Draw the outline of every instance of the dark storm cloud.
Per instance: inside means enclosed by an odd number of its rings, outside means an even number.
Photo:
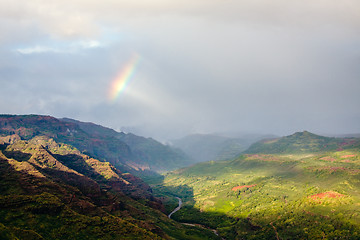
[[[286,134],[305,129],[320,133],[360,132],[360,111],[357,106],[360,101],[360,71],[358,67],[360,62],[360,2],[353,0],[331,2],[319,0],[311,1],[202,1],[124,1],[44,1],[0,1],[0,30],[5,33],[0,36],[0,67],[1,99],[0,108],[2,113],[39,113],[94,122],[118,129],[130,129],[136,133],[163,139],[171,138],[192,132],[220,132],[241,131]],[[109,88],[134,53],[140,56],[140,62],[134,69],[134,75],[116,100],[109,100]]]

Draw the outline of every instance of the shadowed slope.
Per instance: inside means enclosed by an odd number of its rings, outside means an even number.
[[[69,144],[77,148],[81,152],[102,161],[107,161],[111,163],[116,167],[122,170],[141,173],[145,170],[156,171],[164,171],[173,169],[184,166],[189,164],[189,159],[182,153],[158,142],[152,139],[149,139],[130,134],[119,133],[111,129],[107,128],[91,123],[84,123],[79,121],[68,119],[58,119],[49,116],[33,115],[0,115],[0,134],[4,137],[10,135],[15,135],[24,140],[29,140],[37,136],[46,136],[55,140],[56,142]],[[5,143],[11,141],[11,139],[4,139]]]
[[[153,196],[151,188],[139,178],[127,173],[123,173],[107,162],[102,162],[94,158],[89,157],[70,145],[63,144],[45,136],[39,136],[26,140],[20,140],[16,136],[0,138],[0,239],[143,239],[173,239],[173,235],[180,239],[203,239],[204,234],[199,229],[188,233],[188,228],[168,219],[163,212],[164,208],[161,202]]]

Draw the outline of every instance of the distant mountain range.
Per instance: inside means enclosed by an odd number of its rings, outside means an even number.
[[[86,123],[66,118],[58,119],[50,116],[30,115],[0,115],[0,134],[5,135],[9,135],[13,134],[18,135],[21,139],[26,140],[30,139],[36,136],[46,136],[52,138],[57,142],[69,144],[77,148],[83,153],[103,161],[106,160],[118,168],[127,171],[142,173],[148,171],[153,171],[158,172],[172,170],[190,164],[190,159],[181,151],[162,144],[150,138],[146,138],[130,134],[121,133],[105,127],[91,123]]]
[[[263,138],[276,137],[272,135],[258,135],[244,134],[239,137],[230,137],[214,134],[192,134],[194,135],[189,135],[183,138],[172,141],[173,146],[180,149],[193,159],[194,162],[202,162],[214,160],[220,160],[231,159],[237,156],[247,149],[251,144]]]

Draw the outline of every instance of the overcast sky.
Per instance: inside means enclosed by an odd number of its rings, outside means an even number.
[[[136,0],[132,1],[118,0],[97,1],[93,0],[18,0],[14,1],[0,0],[0,113],[23,114],[32,113],[74,118],[83,121],[89,121],[119,130],[131,131],[138,134],[160,140],[172,139],[191,133],[238,132],[271,133],[279,135],[287,135],[297,131],[307,130],[317,133],[360,133],[360,0],[354,0],[235,0]],[[136,55],[137,63],[132,65],[132,75],[128,77],[127,85],[118,94],[117,98],[109,98],[113,81],[121,75],[133,60]]]

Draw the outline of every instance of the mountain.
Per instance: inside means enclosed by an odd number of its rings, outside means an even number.
[[[32,121],[38,123],[38,127],[30,130],[28,124],[19,123],[20,129],[16,131],[27,137],[25,141],[17,134],[0,136],[0,239],[147,239],[216,239],[215,235],[210,232],[177,223],[166,216],[164,207],[160,200],[154,197],[151,188],[139,178],[128,173],[124,173],[108,162],[103,162],[83,153],[73,146],[59,142],[45,135],[39,135],[40,131],[54,134],[54,127],[59,129],[59,135],[63,132],[58,121],[52,118],[42,119],[31,117],[22,121]],[[70,131],[81,131],[73,125],[66,125]],[[5,124],[11,132],[15,123],[11,120],[11,125]],[[49,127],[48,121],[54,122],[53,126]],[[31,137],[35,132],[37,136]]]
[[[323,137],[307,132],[300,132],[286,137],[264,141],[254,144],[247,152],[231,160],[203,162],[167,173],[162,181],[152,185],[154,192],[160,196],[179,196],[183,202],[183,208],[171,216],[177,221],[203,225],[216,229],[220,236],[226,239],[360,239],[360,210],[359,206],[360,198],[360,152],[359,139],[353,138],[340,139]]]
[[[265,137],[261,135],[249,135],[238,137],[229,137],[213,134],[195,134],[189,135],[183,138],[172,141],[173,146],[180,149],[197,162],[201,162],[214,160],[218,160],[231,159],[237,156],[242,152],[247,149],[250,145],[256,141]]]
[[[134,155],[135,155],[140,159],[145,162],[150,166],[150,170],[154,169],[160,172],[175,169],[189,165],[193,162],[184,152],[179,149],[164,145],[151,138],[140,137],[133,134],[130,133],[126,134],[121,134],[116,137],[126,143],[131,149]]]
[[[72,119],[64,118],[63,121],[75,123],[84,131],[92,136],[100,137],[102,136],[108,137],[115,138],[126,144],[130,148],[133,155],[135,159],[138,159],[138,161],[128,162],[127,164],[136,169],[140,169],[144,170],[147,169],[159,171],[165,171],[182,167],[191,163],[190,158],[182,151],[160,143],[152,138],[146,138],[139,136],[135,135],[131,133],[126,134],[122,132],[117,132],[112,129],[91,123],[86,123],[78,121]],[[141,161],[139,165],[139,160]]]
[[[294,153],[309,153],[325,151],[341,150],[360,146],[360,142],[359,138],[343,138],[327,137],[321,136],[311,133],[307,131],[297,132],[289,136],[278,138],[268,139],[262,140],[251,145],[244,153],[265,153],[269,154],[276,153],[281,153],[285,154]]]
[[[5,135],[16,134],[25,140],[42,135],[52,138],[58,142],[69,144],[80,150],[81,152],[103,161],[108,161],[118,168],[128,171],[141,173],[145,171],[165,171],[188,165],[190,161],[186,155],[178,150],[175,150],[154,140],[141,137],[131,134],[119,133],[111,129],[107,128],[91,123],[84,123],[79,121],[68,119],[58,119],[50,116],[30,115],[0,115],[0,134]]]

